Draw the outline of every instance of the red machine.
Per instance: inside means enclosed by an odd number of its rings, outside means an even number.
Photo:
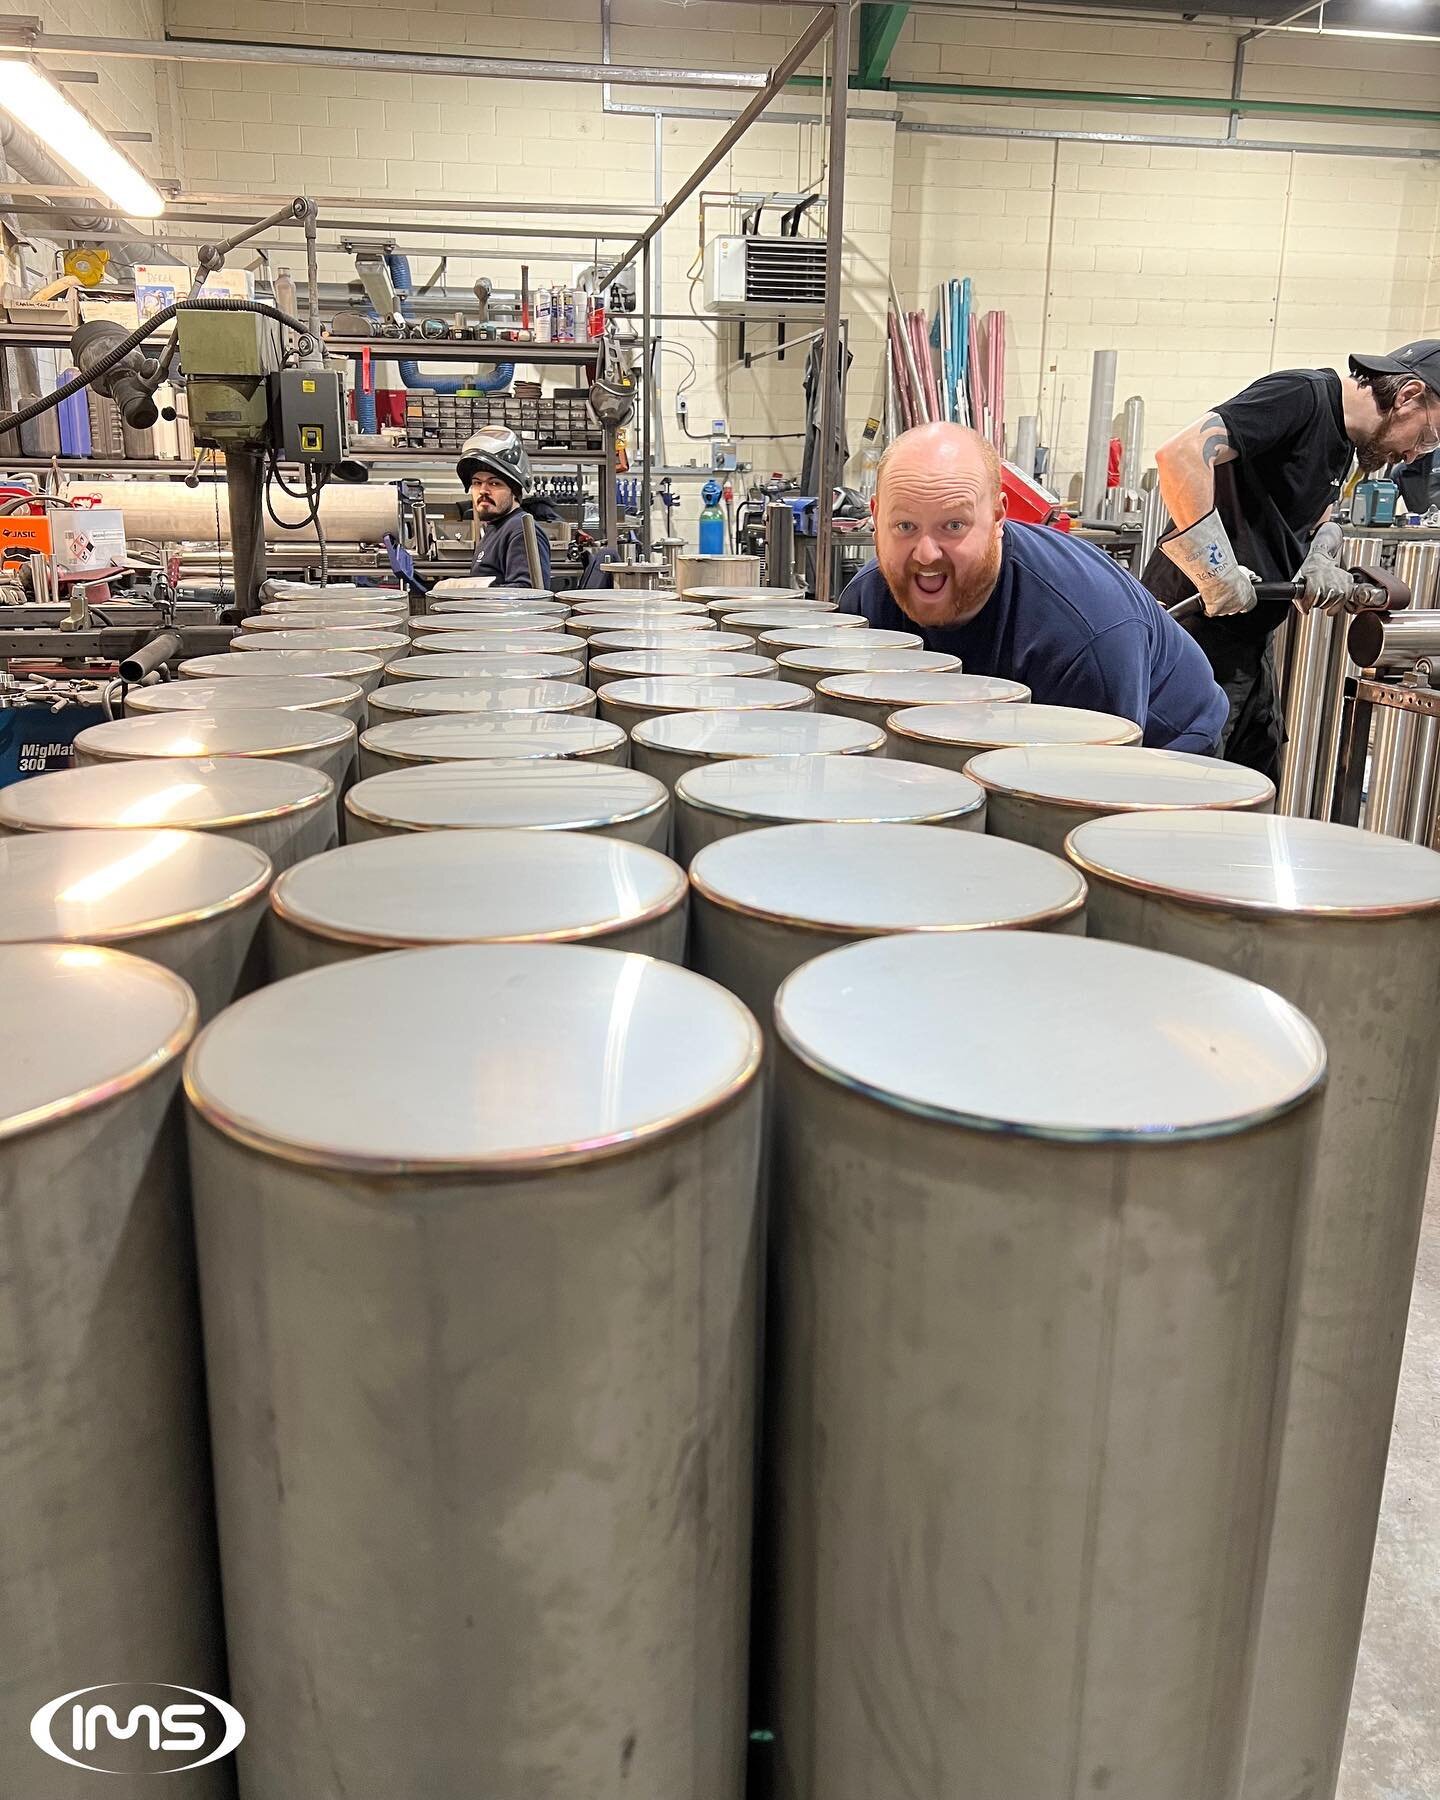
[[[1034,478],[1024,473],[1018,466],[1002,460],[1002,490],[1006,496],[1008,517],[1020,523],[1044,526],[1067,532],[1072,529],[1072,520],[1063,510],[1059,498]]]

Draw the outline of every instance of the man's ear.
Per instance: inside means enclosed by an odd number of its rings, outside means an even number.
[[[1003,520],[1008,514],[1008,496],[1002,484],[997,493],[996,510],[996,520]]]
[[[878,493],[871,497],[869,504],[870,515],[873,523],[878,521]]]

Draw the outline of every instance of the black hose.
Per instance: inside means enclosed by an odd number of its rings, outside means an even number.
[[[177,301],[155,313],[119,342],[89,370],[64,386],[9,415],[0,418],[0,437],[58,405],[116,367],[161,326],[184,311],[229,312],[252,312],[271,318],[307,339],[311,335],[298,319],[268,303],[228,297],[203,297],[195,300]]]

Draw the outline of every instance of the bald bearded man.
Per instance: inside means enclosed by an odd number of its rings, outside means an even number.
[[[1130,719],[1141,728],[1146,746],[1213,754],[1229,711],[1203,652],[1139,583],[1095,547],[1058,531],[1008,522],[998,457],[987,440],[968,428],[941,422],[915,428],[896,438],[881,460],[872,508],[878,558],[847,584],[839,608],[865,616],[874,627],[919,630],[928,648],[957,655],[966,672],[1011,678],[1029,685],[1035,702],[1100,710]]]

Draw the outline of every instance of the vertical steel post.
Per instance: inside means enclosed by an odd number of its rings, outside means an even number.
[[[841,289],[844,236],[844,195],[851,23],[848,3],[835,6],[831,36],[832,81],[828,133],[828,176],[826,218],[826,279],[822,345],[820,432],[815,584],[816,595],[822,602],[832,597],[833,491],[841,470],[836,468],[835,437],[843,427],[843,407],[839,391],[843,377],[843,346],[840,333]]]
[[[1292,620],[1293,651],[1284,707],[1286,749],[1280,778],[1277,811],[1286,816],[1310,817],[1322,732],[1324,701],[1323,686],[1336,619],[1316,607]]]
[[[260,609],[259,587],[266,577],[266,551],[262,503],[263,453],[255,449],[232,447],[224,451],[236,612],[242,618]]]
[[[1418,716],[1395,706],[1377,702],[1363,825],[1367,831],[1395,836],[1403,835],[1410,771],[1414,753]]]
[[[652,545],[651,526],[654,407],[653,400],[653,376],[656,348],[651,339],[652,288],[651,244],[646,242],[641,260],[643,358],[641,384],[642,417],[641,474],[641,552],[643,559],[649,560]]]

